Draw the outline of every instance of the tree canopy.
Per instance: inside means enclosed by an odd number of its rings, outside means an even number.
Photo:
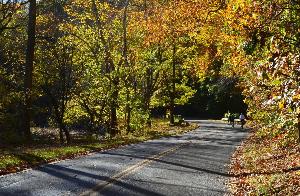
[[[300,37],[299,2],[295,0],[257,1],[239,0],[219,1],[201,0],[142,0],[107,1],[87,0],[46,0],[36,1],[36,15],[32,9],[35,1],[26,2],[20,1],[0,1],[0,128],[4,132],[27,133],[21,120],[25,120],[32,126],[41,126],[58,127],[62,143],[71,141],[69,130],[79,128],[95,132],[102,130],[103,134],[117,135],[121,131],[134,132],[151,125],[151,116],[161,109],[160,115],[170,114],[170,124],[174,124],[174,116],[179,113],[181,105],[194,104],[201,106],[201,100],[208,103],[198,108],[209,113],[207,108],[215,106],[214,112],[222,113],[229,109],[239,112],[246,110],[241,100],[248,106],[247,117],[261,125],[277,127],[276,132],[288,132],[293,136],[300,131],[299,37]],[[32,115],[32,118],[22,118],[24,109],[26,115]],[[31,24],[37,25],[35,30]],[[234,107],[238,103],[241,107]],[[29,63],[33,60],[33,66]]]

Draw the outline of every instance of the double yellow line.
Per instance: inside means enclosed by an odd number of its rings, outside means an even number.
[[[177,150],[182,147],[186,145],[186,143],[182,144],[180,144],[175,147],[169,149],[158,154],[151,156],[140,162],[132,166],[131,166],[124,170],[118,173],[111,177],[108,181],[102,182],[98,184],[94,187],[91,189],[84,192],[79,195],[82,196],[95,196],[105,188],[110,185],[114,184],[117,180],[124,177],[149,164],[154,161],[159,159],[168,154]]]

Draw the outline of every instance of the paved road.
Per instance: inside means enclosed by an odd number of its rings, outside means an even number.
[[[58,163],[48,164],[35,169],[0,177],[0,195],[6,196],[19,195],[119,195],[152,195],[156,196],[165,195],[223,195],[227,193],[224,183],[230,176],[227,173],[227,166],[229,159],[235,148],[247,134],[247,131],[236,128],[232,128],[222,122],[204,121],[197,121],[202,127],[190,133],[179,136],[154,140],[138,144],[130,145],[100,153],[96,153],[71,160],[62,161]]]

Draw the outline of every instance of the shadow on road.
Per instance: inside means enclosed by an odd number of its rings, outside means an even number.
[[[197,129],[196,133],[189,133],[182,136],[177,136],[135,145],[125,147],[115,150],[111,150],[101,153],[101,155],[88,158],[98,160],[103,155],[108,155],[113,160],[117,160],[121,157],[128,157],[128,159],[142,160],[147,159],[159,164],[149,164],[155,167],[160,167],[178,172],[187,173],[195,173],[199,174],[204,173],[226,178],[235,176],[228,174],[224,165],[228,164],[230,155],[245,136],[249,129],[228,128],[226,124],[217,122],[200,121],[200,129]],[[148,195],[161,196],[162,194],[157,193],[142,187],[127,183],[117,179],[113,179],[107,176],[103,176],[103,171],[108,169],[102,166],[94,168],[81,165],[79,169],[72,168],[63,166],[58,164],[49,164],[36,168],[35,170],[48,174],[78,187],[82,190],[92,189],[100,182],[109,182],[114,181],[114,184],[129,190],[133,190],[142,195]],[[25,195],[29,196],[34,195],[29,186],[28,190],[21,189],[9,190],[0,190],[0,195],[5,195],[9,196],[16,195]],[[163,146],[167,149],[178,145],[179,143],[184,144],[181,148],[159,159],[148,158],[161,152]],[[211,187],[193,187],[214,192],[225,193],[221,190],[215,190]],[[114,195],[118,194],[115,189],[104,190],[105,195]],[[119,171],[112,170],[108,175],[112,176]],[[179,186],[181,185],[169,184],[171,186]],[[70,190],[65,186],[66,191]],[[150,183],[160,183],[151,181]],[[167,183],[161,183],[167,185]]]
[[[190,169],[197,171],[205,172],[208,173],[222,176],[227,177],[232,177],[232,175],[226,173],[222,173],[217,171],[210,170],[202,168],[200,168],[188,165],[181,164],[179,163],[171,162],[159,159],[154,159],[148,158],[148,160],[152,160],[153,161],[162,163],[166,164],[173,165]],[[125,156],[135,158],[145,158],[143,157],[127,154],[110,153],[109,153],[108,154],[112,155]]]
[[[95,187],[98,183],[92,183],[91,181],[80,179],[81,178],[85,178],[87,177],[91,179],[100,181],[107,182],[113,181],[113,179],[108,177],[102,176],[77,170],[68,168],[62,166],[56,165],[46,165],[44,166],[39,168],[35,170],[37,170],[48,174],[72,183],[76,185],[77,186],[84,188],[83,190],[91,189]],[[115,183],[117,185],[130,190],[134,190],[139,193],[143,195],[163,196],[162,195],[152,191],[136,186],[116,180]],[[0,195],[3,196],[16,196],[14,195],[23,196],[27,196],[36,195],[29,187],[28,190],[10,190],[4,191],[6,190],[0,190]]]

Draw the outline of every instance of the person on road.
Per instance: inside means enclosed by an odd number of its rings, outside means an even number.
[[[245,117],[242,112],[239,117],[241,124],[241,126],[242,130],[245,123]]]

